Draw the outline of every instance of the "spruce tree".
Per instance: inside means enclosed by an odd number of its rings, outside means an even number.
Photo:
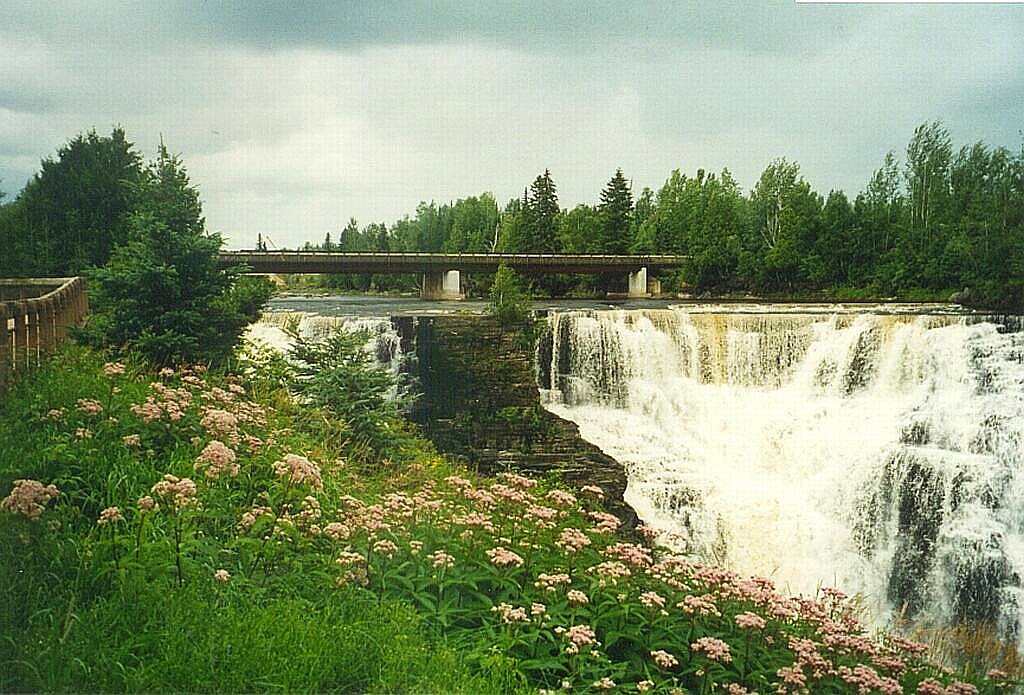
[[[530,187],[529,203],[531,223],[529,230],[529,251],[537,253],[556,253],[559,247],[556,235],[556,218],[559,212],[559,207],[556,192],[556,188],[550,175],[550,171],[546,169],[543,174],[538,176]]]
[[[630,189],[621,169],[617,169],[616,173],[601,193],[599,208],[602,219],[602,237],[600,245],[600,252],[608,254],[625,254],[629,248],[632,241],[630,237],[633,208],[633,202]]]

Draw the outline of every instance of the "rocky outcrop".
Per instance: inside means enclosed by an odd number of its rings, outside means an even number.
[[[441,451],[460,459],[469,467],[488,475],[512,470],[536,477],[551,475],[573,488],[596,484],[604,490],[607,510],[619,517],[628,530],[637,525],[636,513],[623,499],[627,479],[620,463],[580,437],[577,425],[542,409],[535,377],[532,342],[524,329],[503,329],[491,317],[454,315],[425,318],[397,323],[403,337],[415,330],[416,364],[414,368],[420,392],[411,416]]]

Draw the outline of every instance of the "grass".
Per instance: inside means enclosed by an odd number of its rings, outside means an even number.
[[[509,693],[538,691],[751,692],[1010,692],[1011,676],[987,678],[976,667],[956,674],[930,661],[923,645],[892,635],[868,635],[852,615],[856,607],[834,590],[801,600],[780,596],[766,579],[746,578],[652,546],[627,543],[615,532],[619,522],[602,510],[600,488],[571,491],[509,473],[498,480],[474,477],[443,458],[398,422],[346,420],[322,409],[300,406],[274,385],[285,375],[251,383],[192,367],[156,376],[141,364],[106,364],[102,355],[71,345],[8,392],[0,408],[0,495],[12,490],[0,518],[0,690],[67,692],[430,692]],[[57,499],[32,498],[23,478],[57,486]],[[374,442],[392,429],[386,457],[374,456],[363,429],[372,426]]]

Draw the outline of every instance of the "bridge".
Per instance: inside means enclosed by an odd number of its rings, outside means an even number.
[[[460,273],[494,273],[502,262],[522,275],[569,273],[627,276],[630,297],[648,296],[650,290],[647,273],[682,267],[688,257],[661,255],[531,254],[522,253],[506,254],[486,253],[458,254],[426,253],[351,253],[272,251],[226,251],[219,254],[218,264],[222,267],[245,265],[252,274],[285,273],[345,273],[364,274],[423,273],[421,297],[425,299],[457,299],[463,297]],[[653,286],[658,281],[651,279]]]

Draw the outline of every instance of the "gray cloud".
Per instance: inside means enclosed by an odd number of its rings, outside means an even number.
[[[144,152],[152,153],[161,136],[183,158],[202,194],[210,228],[223,230],[235,246],[251,245],[259,232],[284,245],[322,237],[355,216],[362,222],[395,220],[422,199],[451,200],[491,189],[501,201],[517,195],[544,168],[552,169],[563,206],[595,201],[604,184],[620,166],[637,186],[659,187],[672,169],[730,168],[746,188],[773,157],[788,156],[822,194],[837,186],[855,195],[888,150],[902,152],[917,123],[943,118],[959,144],[976,140],[1019,148],[1024,98],[1024,6],[938,5],[798,5],[788,0],[766,3],[548,3],[303,3],[286,9],[278,3],[26,3],[5,9],[0,47],[0,187],[12,195],[65,140],[84,130],[122,124]]]

